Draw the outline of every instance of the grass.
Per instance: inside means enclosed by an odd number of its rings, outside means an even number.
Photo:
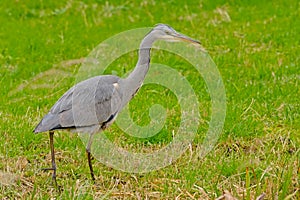
[[[0,6],[0,96],[1,135],[0,144],[0,199],[97,199],[101,198],[116,199],[214,199],[220,196],[226,191],[239,199],[254,199],[265,192],[265,199],[299,199],[300,151],[299,81],[300,27],[300,3],[295,0],[273,2],[269,1],[192,1],[188,3],[172,1],[163,2],[147,1],[134,2],[130,1],[121,1],[109,2],[88,0],[82,1],[69,0],[63,1],[13,1],[3,0]],[[205,157],[200,159],[195,156],[196,149],[208,127],[210,116],[210,98],[203,80],[193,68],[176,56],[162,52],[153,51],[152,62],[168,64],[185,76],[194,89],[201,105],[200,112],[202,117],[196,138],[190,149],[173,164],[160,170],[142,174],[130,174],[110,168],[94,160],[97,180],[95,185],[90,179],[84,147],[77,135],[61,132],[55,133],[55,143],[60,191],[51,186],[51,174],[39,170],[50,165],[50,156],[48,134],[33,135],[32,130],[42,117],[65,91],[73,85],[83,57],[102,41],[120,32],[135,28],[152,26],[160,22],[169,24],[177,30],[201,41],[218,67],[225,85],[227,98],[227,112],[225,124],[222,134],[213,150]],[[129,149],[144,151],[151,151],[167,144],[172,138],[172,130],[178,129],[180,109],[173,94],[166,88],[154,85],[145,85],[130,104],[133,119],[142,125],[147,124],[150,120],[145,112],[154,102],[166,106],[168,119],[161,132],[155,137],[147,139],[136,139],[122,132],[115,124],[105,132],[115,143]],[[137,60],[135,51],[120,58],[109,67],[105,73],[114,73],[121,76],[131,70]]]

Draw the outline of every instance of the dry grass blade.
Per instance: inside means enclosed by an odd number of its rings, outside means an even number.
[[[265,193],[263,193],[257,197],[256,200],[263,200],[265,196]]]
[[[239,200],[233,196],[228,190],[226,190],[222,193],[224,194],[216,199],[217,200]]]

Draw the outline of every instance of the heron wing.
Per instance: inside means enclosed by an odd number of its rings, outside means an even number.
[[[99,124],[100,126],[113,116],[114,117],[120,109],[122,97],[122,94],[117,86],[118,86],[119,77],[110,75],[108,76],[100,76],[91,78],[79,83],[68,90],[54,105],[46,116],[42,120],[35,130],[35,132],[42,132],[57,129],[70,129],[78,127],[91,127]]]

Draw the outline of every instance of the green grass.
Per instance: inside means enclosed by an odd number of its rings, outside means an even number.
[[[180,1],[155,2],[148,0],[139,2],[121,1],[110,3],[98,0],[69,1],[11,1],[5,0],[0,3],[0,82],[1,86],[0,111],[0,199],[93,199],[105,198],[118,199],[174,199],[178,197],[182,199],[213,199],[222,195],[225,190],[239,199],[254,199],[265,192],[265,199],[300,199],[299,183],[300,165],[300,100],[300,75],[300,4],[297,0],[281,1],[192,1],[188,4]],[[183,33],[201,41],[218,67],[225,85],[227,100],[227,114],[224,128],[216,146],[206,157],[200,159],[195,156],[195,152],[202,140],[210,119],[210,98],[204,81],[190,65],[174,55],[157,51],[152,52],[152,62],[168,64],[185,76],[195,91],[201,105],[200,110],[202,116],[196,139],[191,148],[173,164],[165,168],[145,174],[130,174],[110,168],[95,160],[93,161],[97,179],[94,185],[90,179],[84,147],[77,135],[66,132],[56,132],[55,142],[58,170],[58,181],[61,191],[56,190],[51,184],[51,174],[40,170],[51,165],[48,134],[33,135],[32,131],[35,126],[62,94],[73,85],[81,60],[76,60],[85,57],[102,41],[120,32],[135,28],[148,27],[161,22],[168,24]],[[153,85],[145,85],[131,103],[132,117],[141,125],[149,124],[150,118],[144,113],[156,102],[166,107],[168,119],[162,130],[156,137],[145,139],[136,139],[122,132],[115,124],[105,132],[115,143],[125,148],[146,152],[158,149],[172,140],[172,130],[176,130],[180,122],[180,108],[173,93],[161,86]],[[130,71],[137,61],[136,52],[132,52],[114,62],[105,73],[114,73],[121,76]]]

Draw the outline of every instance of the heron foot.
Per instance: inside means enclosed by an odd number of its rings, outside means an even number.
[[[54,184],[55,187],[57,187],[56,174],[56,168],[52,167],[53,168],[43,168],[40,170],[46,171],[53,170],[52,176],[52,180]]]

